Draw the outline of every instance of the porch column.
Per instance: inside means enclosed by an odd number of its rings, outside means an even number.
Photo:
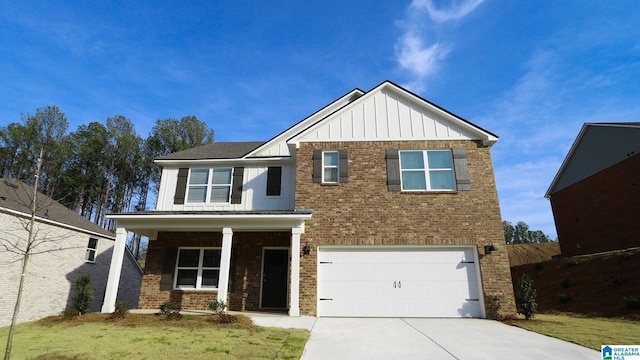
[[[218,290],[217,299],[219,302],[223,302],[227,305],[227,299],[229,279],[230,267],[231,250],[232,246],[232,240],[233,232],[231,228],[225,227],[222,231],[222,246],[220,264],[220,269],[218,285]]]
[[[115,244],[113,250],[109,272],[105,293],[104,300],[101,311],[103,313],[112,313],[115,309],[115,304],[117,297],[118,289],[125,249],[126,245],[127,233],[126,229],[122,227],[117,227]]]
[[[299,301],[300,279],[300,241],[301,235],[304,231],[303,227],[292,228],[291,243],[291,252],[290,297],[289,316],[300,316]]]

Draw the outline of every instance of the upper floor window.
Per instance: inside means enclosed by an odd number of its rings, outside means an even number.
[[[180,248],[178,252],[178,259],[176,267],[175,286],[176,289],[217,289],[220,270],[221,249],[217,248]]]
[[[268,167],[267,172],[267,181],[266,196],[280,196],[281,194],[282,171],[282,167],[278,166],[279,167]]]
[[[323,183],[337,183],[339,180],[339,155],[338,151],[324,151],[322,154],[322,161]]]
[[[90,262],[95,262],[96,254],[97,253],[98,239],[92,238],[90,238],[88,244],[85,255],[85,261]]]
[[[188,184],[187,203],[226,203],[230,202],[233,168],[214,168],[212,169],[191,169]]]
[[[422,150],[416,151],[413,150],[409,151],[399,151],[400,162],[401,184],[403,191],[427,191],[450,190],[456,190],[452,156],[450,150]]]

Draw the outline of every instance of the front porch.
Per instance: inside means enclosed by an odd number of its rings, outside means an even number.
[[[128,232],[141,233],[149,238],[149,246],[138,306],[143,309],[157,309],[163,302],[172,301],[184,309],[195,310],[208,310],[209,303],[214,300],[223,301],[229,311],[287,311],[290,316],[300,316],[299,300],[300,268],[300,239],[304,229],[304,222],[311,217],[311,211],[292,211],[272,213],[233,213],[211,212],[193,213],[149,212],[109,215],[118,221],[116,240],[102,312],[106,313],[113,312],[117,295],[119,272]],[[187,264],[189,257],[199,256],[199,265]]]

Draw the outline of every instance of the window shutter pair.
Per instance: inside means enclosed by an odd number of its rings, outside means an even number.
[[[242,196],[243,182],[244,167],[234,167],[233,172],[231,195],[231,204],[240,204]],[[189,169],[190,168],[179,168],[176,189],[174,197],[174,205],[185,204],[185,199]]]
[[[452,151],[454,167],[454,173],[456,180],[456,188],[460,191],[467,191],[471,190],[466,154],[466,150],[462,148],[454,148]],[[399,149],[387,149],[386,152],[387,174],[387,179],[388,191],[393,191],[397,192],[401,191],[401,179],[399,159]]]
[[[314,183],[322,183],[323,175],[322,162],[323,150],[313,150],[313,173],[312,178]],[[339,163],[338,168],[339,173],[338,175],[339,183],[348,183],[348,152],[346,149],[338,150],[339,159]]]

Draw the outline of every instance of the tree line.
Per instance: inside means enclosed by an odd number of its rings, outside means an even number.
[[[502,222],[505,239],[506,244],[515,244],[542,243],[556,241],[552,239],[541,230],[529,230],[529,225],[522,221],[517,222],[515,226],[509,221],[503,220]]]
[[[100,226],[112,230],[116,226],[106,219],[106,214],[148,209],[147,199],[157,197],[161,171],[160,167],[153,163],[154,158],[171,153],[214,142],[214,130],[194,116],[185,116],[178,120],[173,118],[158,119],[147,137],[139,136],[131,120],[121,115],[107,117],[104,123],[95,122],[79,125],[75,131],[68,132],[69,125],[65,115],[55,104],[37,109],[35,114],[22,115],[21,120],[0,128],[0,174],[5,178],[14,178],[33,186],[36,178],[36,162],[42,150],[41,174],[38,178],[38,189],[42,192]],[[132,249],[138,255],[140,238],[133,238]]]

